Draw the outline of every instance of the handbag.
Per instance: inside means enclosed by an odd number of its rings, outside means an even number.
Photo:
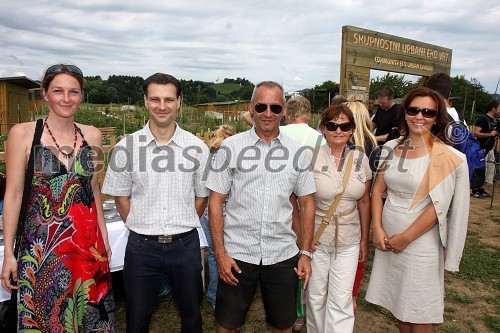
[[[26,217],[30,194],[32,189],[32,185],[34,170],[34,162],[36,147],[40,145],[40,141],[43,130],[43,119],[36,120],[37,121],[29,158],[27,168],[25,174],[25,178],[22,202],[19,217],[17,228],[15,244],[14,245],[14,253],[18,261],[19,258],[20,244]],[[7,309],[5,313],[5,324],[6,332],[17,332],[17,289],[13,289],[11,293],[11,298]]]
[[[337,194],[332,203],[329,209],[326,213],[313,239],[312,244],[317,244],[319,240],[329,222],[333,215],[335,220],[335,247],[337,250],[338,240],[338,217],[342,216],[347,215],[353,212],[356,207],[345,213],[334,216],[334,211],[338,205],[344,193],[348,183],[353,164],[354,156],[353,152],[350,152],[349,155],[345,173],[343,179],[343,187],[341,193]]]

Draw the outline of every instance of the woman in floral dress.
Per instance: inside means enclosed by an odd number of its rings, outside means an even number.
[[[17,289],[18,332],[115,332],[114,305],[109,266],[110,250],[102,207],[96,169],[96,158],[101,151],[102,134],[94,127],[74,123],[74,116],[83,97],[83,74],[79,68],[73,65],[58,64],[47,68],[42,83],[42,94],[50,109],[48,117],[34,122],[17,124],[10,130],[7,142],[7,186],[4,209],[5,256],[2,271],[2,286],[9,291]],[[30,177],[25,169],[33,162],[32,182],[23,201],[23,190]],[[18,227],[19,248],[14,246]]]

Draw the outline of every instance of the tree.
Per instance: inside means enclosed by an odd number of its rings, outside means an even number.
[[[370,79],[370,94],[377,96],[378,90],[382,87],[386,86],[391,88],[394,90],[394,94],[395,98],[400,98],[404,96],[408,92],[412,89],[419,85],[414,83],[409,80],[405,79],[405,75],[393,75],[389,73],[385,73],[387,74],[382,77],[378,77]]]

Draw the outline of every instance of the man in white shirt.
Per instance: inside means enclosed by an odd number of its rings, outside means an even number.
[[[196,228],[201,226],[199,220],[206,206],[208,194],[203,177],[209,154],[208,148],[202,140],[180,128],[175,121],[180,105],[181,86],[176,78],[168,74],[156,73],[146,79],[143,86],[145,106],[148,108],[150,119],[144,128],[124,138],[115,146],[107,171],[102,191],[115,197],[117,209],[130,232],[126,249],[124,265],[124,283],[126,295],[127,333],[147,333],[158,295],[163,282],[167,280],[172,288],[174,300],[179,308],[182,332],[202,332],[201,304],[203,289],[201,273],[202,269],[199,238]]]
[[[279,132],[279,125],[284,106],[283,88],[277,82],[265,81],[256,85],[252,99],[252,113],[255,124],[251,129],[225,139],[217,153],[207,181],[207,186],[210,190],[209,218],[212,237],[220,278],[218,286],[215,314],[218,333],[233,332],[244,324],[247,312],[254,298],[256,289],[259,283],[266,313],[266,320],[275,332],[290,332],[297,316],[296,301],[297,276],[304,279],[304,289],[310,277],[311,242],[314,230],[314,198],[315,186],[309,157],[298,143]],[[289,199],[292,193],[296,194],[302,209],[303,236],[299,242],[302,246],[299,259],[296,235],[292,228],[292,205]],[[223,220],[222,205],[230,192],[226,207],[226,215]]]

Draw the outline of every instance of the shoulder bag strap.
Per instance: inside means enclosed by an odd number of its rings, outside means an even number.
[[[43,132],[43,119],[36,120],[37,121],[29,158],[25,176],[24,188],[22,202],[19,217],[16,235],[16,239],[14,248],[14,252],[17,259],[19,256],[19,250],[21,236],[23,231],[25,222],[30,193],[32,188],[32,183],[34,171],[34,162],[36,147],[40,145],[41,136]]]
[[[354,153],[352,151],[349,153],[349,157],[343,179],[343,188],[341,192],[335,197],[330,207],[322,221],[315,235],[314,236],[312,244],[316,244],[319,240],[327,225],[328,225],[331,218],[343,195],[347,186],[348,180],[349,182],[350,174],[352,169],[354,157]]]

